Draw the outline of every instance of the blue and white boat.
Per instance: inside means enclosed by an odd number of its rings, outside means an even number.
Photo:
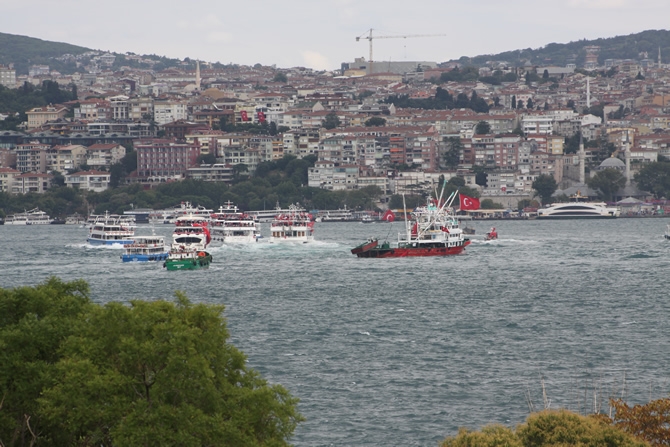
[[[150,235],[152,236],[134,236],[131,244],[124,245],[124,254],[120,256],[123,262],[139,262],[162,261],[167,260],[169,253],[169,251],[165,244],[164,237],[162,236]]]
[[[134,241],[135,225],[128,221],[120,218],[117,216],[112,216],[106,213],[104,218],[98,219],[90,229],[87,241],[90,245],[109,245],[107,246],[132,244]]]

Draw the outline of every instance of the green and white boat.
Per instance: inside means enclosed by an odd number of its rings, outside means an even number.
[[[173,248],[170,252],[163,266],[168,270],[192,270],[209,267],[209,266],[212,261],[212,255],[204,250],[182,250]]]

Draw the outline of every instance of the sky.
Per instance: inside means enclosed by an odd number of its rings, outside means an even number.
[[[373,61],[425,61],[442,62],[464,56],[474,56],[526,48],[538,48],[548,44],[625,35],[646,30],[670,28],[670,0],[561,0],[550,2],[535,0],[255,0],[116,0],[105,2],[74,0],[0,0],[0,32],[21,35],[119,53],[152,54],[180,59],[188,57],[210,62],[274,65],[280,68],[301,66],[321,70],[339,69],[341,62],[351,62],[357,57],[369,58],[369,39],[363,39],[372,28]]]

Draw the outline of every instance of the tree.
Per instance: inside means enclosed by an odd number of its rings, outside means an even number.
[[[364,123],[366,127],[381,127],[386,125],[386,121],[384,118],[378,117],[372,117],[367,120]]]
[[[543,80],[548,80],[549,78],[549,73],[547,69],[545,69],[542,76]]]
[[[277,72],[274,77],[273,80],[274,82],[285,83],[283,84],[287,83],[288,80],[286,74],[285,74],[281,72]]]
[[[630,406],[620,399],[613,399],[609,402],[615,410],[615,414],[611,422],[618,428],[625,432],[635,436],[648,442],[653,446],[665,446],[670,445],[670,398],[663,398],[646,403],[648,404]]]
[[[323,122],[323,127],[326,129],[333,129],[337,127],[341,124],[339,118],[335,112],[329,112],[331,113],[327,114]]]
[[[485,135],[490,133],[491,132],[491,128],[490,124],[486,121],[479,121],[476,126],[475,129],[475,134],[480,135]]]
[[[532,185],[532,187],[537,193],[540,197],[543,203],[549,203],[553,194],[556,190],[558,186],[553,176],[542,174],[536,178]]]
[[[532,98],[529,98],[527,102],[526,106],[528,109],[532,109],[534,108],[534,104]]]
[[[207,164],[211,165],[216,163],[216,156],[212,153],[208,153],[206,154],[202,154],[198,156],[197,161],[198,164]]]
[[[615,193],[626,185],[626,178],[619,169],[608,168],[597,172],[593,177],[589,178],[586,182],[589,187],[599,190],[601,198],[606,201],[612,201]]]
[[[495,202],[491,199],[483,199],[480,204],[480,208],[483,209],[502,209],[506,208],[505,206],[500,203]]]
[[[525,105],[523,100],[519,100],[517,103],[517,109],[523,109]]]
[[[445,140],[446,146],[446,150],[443,155],[443,161],[445,166],[452,169],[457,167],[460,161],[460,155],[463,148],[460,138],[456,137],[446,137]]]
[[[635,174],[634,179],[640,189],[650,192],[658,199],[665,197],[666,198],[670,198],[670,162],[666,161],[660,161],[646,164],[639,172]]]
[[[303,419],[296,409],[297,400],[279,385],[270,385],[256,372],[246,367],[244,354],[230,344],[222,306],[193,304],[179,292],[175,303],[164,301],[94,304],[87,298],[88,286],[82,281],[63,283],[53,278],[43,285],[10,291],[0,290],[0,346],[0,385],[4,404],[0,415],[0,441],[5,445],[75,445],[86,446],[133,445],[263,445],[286,446],[297,424]]]
[[[517,96],[513,95],[511,101],[511,107],[512,109],[516,109],[517,107],[517,102],[516,97]]]

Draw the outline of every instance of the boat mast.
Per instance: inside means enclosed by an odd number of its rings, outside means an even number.
[[[405,223],[407,239],[408,243],[411,240],[410,229],[408,224],[406,203],[405,200],[405,196],[403,192],[403,207]]]

